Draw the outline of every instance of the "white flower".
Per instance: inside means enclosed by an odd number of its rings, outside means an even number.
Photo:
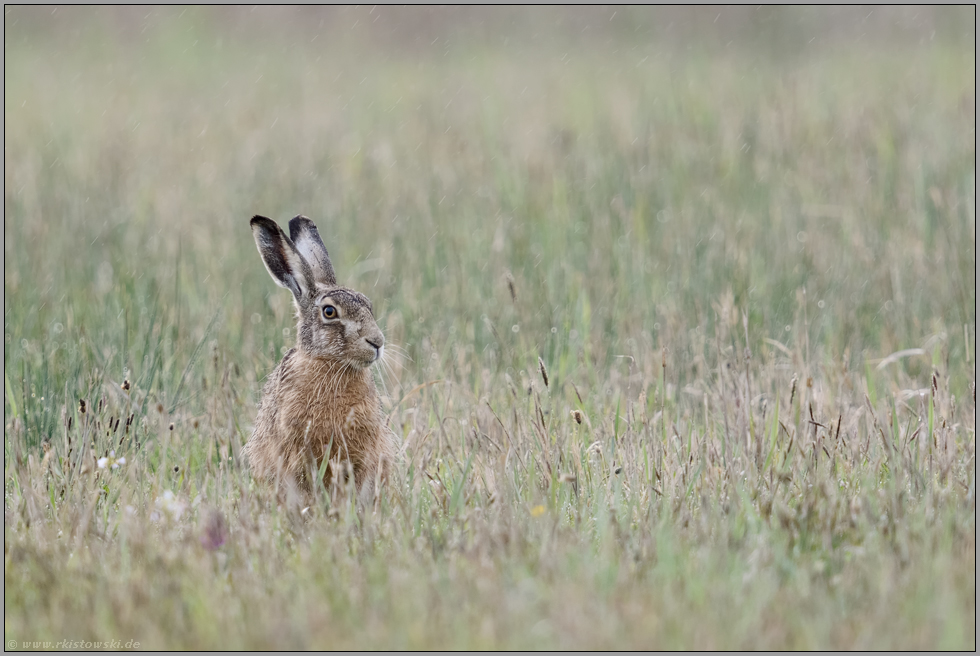
[[[112,469],[117,469],[122,465],[126,464],[126,460],[125,457],[116,458],[114,450],[111,450],[108,456],[97,459],[97,467],[104,470],[107,466]]]

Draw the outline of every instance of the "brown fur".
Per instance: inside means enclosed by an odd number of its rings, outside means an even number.
[[[243,450],[255,476],[279,483],[285,489],[295,488],[305,496],[313,492],[313,482],[325,458],[334,464],[325,468],[323,483],[328,488],[352,475],[360,500],[367,501],[377,494],[376,485],[385,481],[396,453],[393,437],[386,427],[375,384],[369,366],[383,355],[383,337],[373,317],[370,301],[360,293],[337,286],[328,257],[313,226],[315,245],[301,233],[296,245],[271,221],[258,216],[251,222],[259,249],[274,280],[293,291],[297,310],[297,345],[286,354],[264,386],[254,431]],[[311,268],[299,252],[304,248],[310,259],[319,258]],[[323,313],[329,307],[335,316],[328,320]],[[289,224],[295,235],[294,223],[306,218],[298,217]]]
[[[372,485],[378,477],[385,481],[394,455],[394,446],[386,428],[372,375],[368,369],[355,369],[345,364],[315,359],[293,348],[284,358],[265,384],[253,435],[244,449],[255,476],[268,479],[288,479],[298,484],[303,491],[310,492],[309,475],[318,470],[329,447],[329,460],[350,464],[356,486]],[[329,488],[332,481],[333,467],[326,467],[324,485]]]

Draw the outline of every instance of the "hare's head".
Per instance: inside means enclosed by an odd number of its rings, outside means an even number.
[[[375,320],[370,300],[361,293],[339,286],[327,251],[313,222],[304,216],[297,216],[289,222],[290,236],[286,235],[274,220],[256,215],[250,223],[258,249],[268,271],[276,283],[292,292],[297,312],[298,347],[313,357],[336,361],[364,369],[383,355],[384,338]]]

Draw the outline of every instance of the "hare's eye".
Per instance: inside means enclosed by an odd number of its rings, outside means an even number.
[[[328,305],[323,307],[323,314],[324,318],[328,319],[332,319],[337,317],[338,315],[337,311],[335,307],[331,305]]]

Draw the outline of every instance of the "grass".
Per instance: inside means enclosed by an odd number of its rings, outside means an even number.
[[[731,39],[702,14],[677,14],[684,38],[662,27],[673,14],[624,9],[621,17],[545,10],[429,14],[432,25],[405,11],[374,26],[369,8],[306,14],[209,10],[123,12],[8,8],[5,20],[4,348],[4,642],[137,640],[142,648],[521,649],[975,649],[975,13],[927,12],[921,40],[833,33],[820,13],[768,12]],[[285,220],[300,212],[316,219],[341,280],[371,297],[387,340],[405,350],[378,373],[384,406],[404,454],[377,509],[359,513],[350,496],[322,497],[302,515],[281,508],[238,456],[252,424],[261,383],[293,340],[290,297],[267,278],[246,223],[255,212]],[[97,467],[102,457],[126,459],[117,469]]]

